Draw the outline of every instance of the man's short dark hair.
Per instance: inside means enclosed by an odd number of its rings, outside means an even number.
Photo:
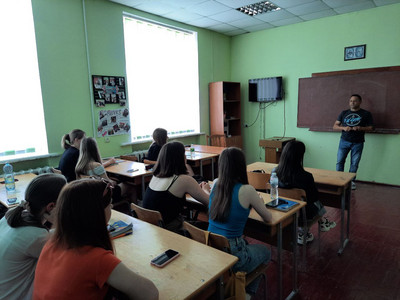
[[[361,103],[362,101],[362,97],[358,94],[352,94],[351,97],[353,97],[353,96],[358,98],[360,101]]]

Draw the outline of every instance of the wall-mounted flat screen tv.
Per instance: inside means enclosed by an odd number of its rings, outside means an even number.
[[[269,78],[251,79],[249,81],[249,102],[268,102],[282,100],[283,98],[283,94],[282,77],[267,77]]]

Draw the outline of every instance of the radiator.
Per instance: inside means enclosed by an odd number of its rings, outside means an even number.
[[[138,159],[138,160],[140,163],[147,153],[148,151],[147,149],[145,150],[141,150],[135,151],[129,155],[135,155]]]
[[[33,173],[37,175],[45,173],[52,173],[52,168],[49,166],[43,166],[45,167],[40,167],[33,169],[22,170],[15,172],[14,171],[14,175],[20,175],[29,173]],[[0,177],[4,177],[4,174],[1,174]]]

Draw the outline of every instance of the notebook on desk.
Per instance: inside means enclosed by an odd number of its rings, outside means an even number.
[[[286,212],[292,209],[300,203],[293,201],[279,198],[278,202],[275,201],[277,200],[273,200],[267,203],[266,202],[266,207],[269,208],[275,209],[277,210]]]

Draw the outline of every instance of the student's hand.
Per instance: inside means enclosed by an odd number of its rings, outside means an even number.
[[[360,126],[354,126],[356,127],[352,127],[352,130],[356,131],[360,131]]]
[[[208,194],[210,193],[210,189],[211,189],[209,184],[206,182],[202,182],[199,184],[202,189]]]
[[[109,165],[114,164],[116,163],[116,159],[114,158],[112,158],[108,160],[108,163]]]
[[[352,127],[347,126],[344,128],[344,132],[345,130],[347,132],[352,130]]]

